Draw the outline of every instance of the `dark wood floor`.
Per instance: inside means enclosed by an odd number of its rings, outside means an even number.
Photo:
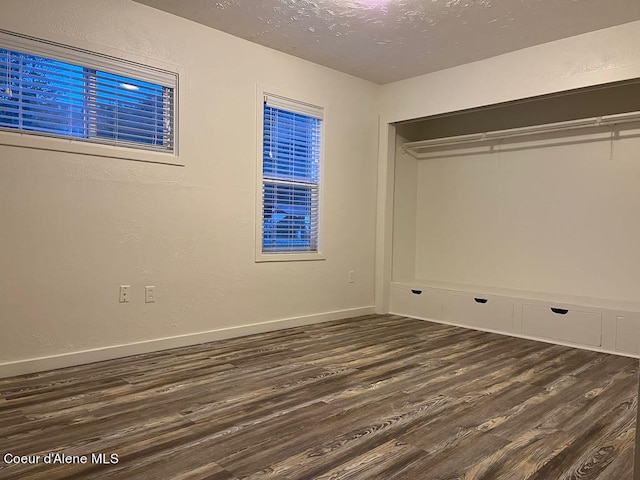
[[[540,343],[393,316],[371,316],[265,334],[20,377],[0,380],[0,455],[44,455],[50,452],[89,456],[87,464],[52,464],[6,465],[0,456],[0,478],[59,479],[368,479],[449,480],[460,479],[509,480],[527,479],[544,480],[580,479],[631,480],[637,397],[637,360]],[[118,464],[92,464],[90,454],[118,454]]]

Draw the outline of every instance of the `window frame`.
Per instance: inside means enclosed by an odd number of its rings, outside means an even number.
[[[264,100],[266,96],[280,97],[286,101],[303,105],[322,105],[322,102],[286,92],[282,92],[277,89],[258,86],[256,92],[256,150],[257,154],[256,187],[255,238],[255,259],[256,263],[267,262],[280,262],[313,261],[325,260],[323,236],[324,214],[323,202],[324,196],[325,136],[327,116],[327,107],[317,107],[323,109],[323,116],[320,129],[320,146],[318,180],[317,252],[298,252],[294,251],[286,252],[263,252],[263,152],[264,130]]]
[[[126,144],[113,145],[99,140],[94,141],[76,137],[51,135],[46,133],[8,128],[0,128],[0,145],[32,149],[61,152],[179,166],[185,166],[179,154],[180,83],[183,75],[182,68],[110,48],[88,43],[90,50],[69,44],[64,44],[20,34],[0,29],[0,46],[5,49],[42,57],[130,77],[134,79],[163,85],[152,77],[156,71],[161,76],[174,76],[173,95],[173,151],[153,150]],[[90,63],[84,64],[82,59],[90,59]]]

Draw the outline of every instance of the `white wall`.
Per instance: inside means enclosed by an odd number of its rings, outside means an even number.
[[[640,176],[640,128],[629,126],[617,132],[616,139],[612,141],[608,128],[596,133],[547,135],[509,141],[484,152],[471,154],[462,147],[445,158],[418,160],[416,215],[416,278],[455,283],[623,301],[637,301],[640,281],[637,273],[640,269],[640,225],[637,220],[637,207],[640,203],[640,191],[637,187]]]
[[[394,155],[390,154],[388,128],[390,123],[568,90],[640,77],[640,20],[623,25],[581,35],[509,53],[488,59],[382,86],[380,102],[381,107],[378,178],[377,259],[389,257],[393,227],[389,212],[393,211],[393,170]],[[391,276],[389,264],[378,261],[376,265],[376,311],[388,311],[388,287]]]
[[[401,145],[408,140],[397,134],[396,142],[394,183],[393,236],[392,268],[393,272],[392,279],[396,281],[412,279],[416,276],[416,239],[417,216],[418,176],[419,166],[417,161],[407,153],[403,152]]]
[[[381,89],[381,116],[387,122],[394,122],[476,107],[601,84],[640,77],[640,20],[626,24],[543,44],[441,71],[385,85]]]
[[[374,264],[377,309],[384,312],[391,267],[394,131],[387,124],[407,119],[640,76],[640,21],[543,45],[381,87],[241,40],[127,0],[4,0],[0,28],[139,61],[176,66],[181,72],[180,154],[185,168],[23,148],[0,146],[0,327],[0,374],[51,367],[98,358],[362,312],[374,301]],[[254,264],[256,83],[319,102],[326,107],[325,232],[326,262]],[[69,353],[200,333],[215,333],[68,358]],[[117,304],[118,285],[132,284],[132,304]],[[143,286],[157,285],[157,304],[143,304]],[[29,364],[23,360],[57,355],[64,357]],[[356,284],[347,284],[347,270],[356,270]],[[378,166],[374,164],[379,113]],[[290,318],[293,322],[265,323]]]
[[[127,0],[4,0],[0,28],[121,57],[176,66],[180,69],[180,155],[185,168],[0,145],[0,375],[56,367],[66,364],[366,312],[374,302],[373,278],[376,187],[376,147],[378,86],[242,40]],[[311,99],[326,107],[324,230],[326,261],[254,264],[256,172],[256,84],[263,84],[305,99]],[[207,335],[72,356],[64,354],[213,331]],[[118,304],[118,285],[131,284],[131,304]],[[144,285],[156,285],[156,304],[144,304]],[[347,271],[356,271],[356,284],[347,283]],[[294,321],[271,324],[266,323],[290,318]],[[24,360],[64,355],[33,362]]]

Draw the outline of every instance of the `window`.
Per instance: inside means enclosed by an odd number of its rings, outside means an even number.
[[[174,121],[176,74],[101,55],[0,32],[0,129],[67,138],[78,140],[164,152],[175,153]]]
[[[319,207],[321,172],[323,108],[310,105],[269,94],[264,96],[263,113],[262,154],[262,208],[261,253],[265,255],[272,254],[319,253]]]

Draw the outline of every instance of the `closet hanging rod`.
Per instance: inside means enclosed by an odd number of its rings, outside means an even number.
[[[633,122],[640,121],[640,112],[631,112],[627,113],[617,114],[560,122],[545,124],[502,130],[448,137],[412,142],[407,142],[402,145],[403,149],[415,156],[415,151],[423,149],[441,146],[449,146],[458,144],[471,143],[543,133],[602,126],[608,126]]]
[[[545,133],[568,130],[598,125],[601,121],[601,117],[593,117],[591,118],[581,119],[577,120],[545,124],[502,130],[494,131],[485,133],[484,135],[486,139],[493,139],[506,138],[541,133]]]

